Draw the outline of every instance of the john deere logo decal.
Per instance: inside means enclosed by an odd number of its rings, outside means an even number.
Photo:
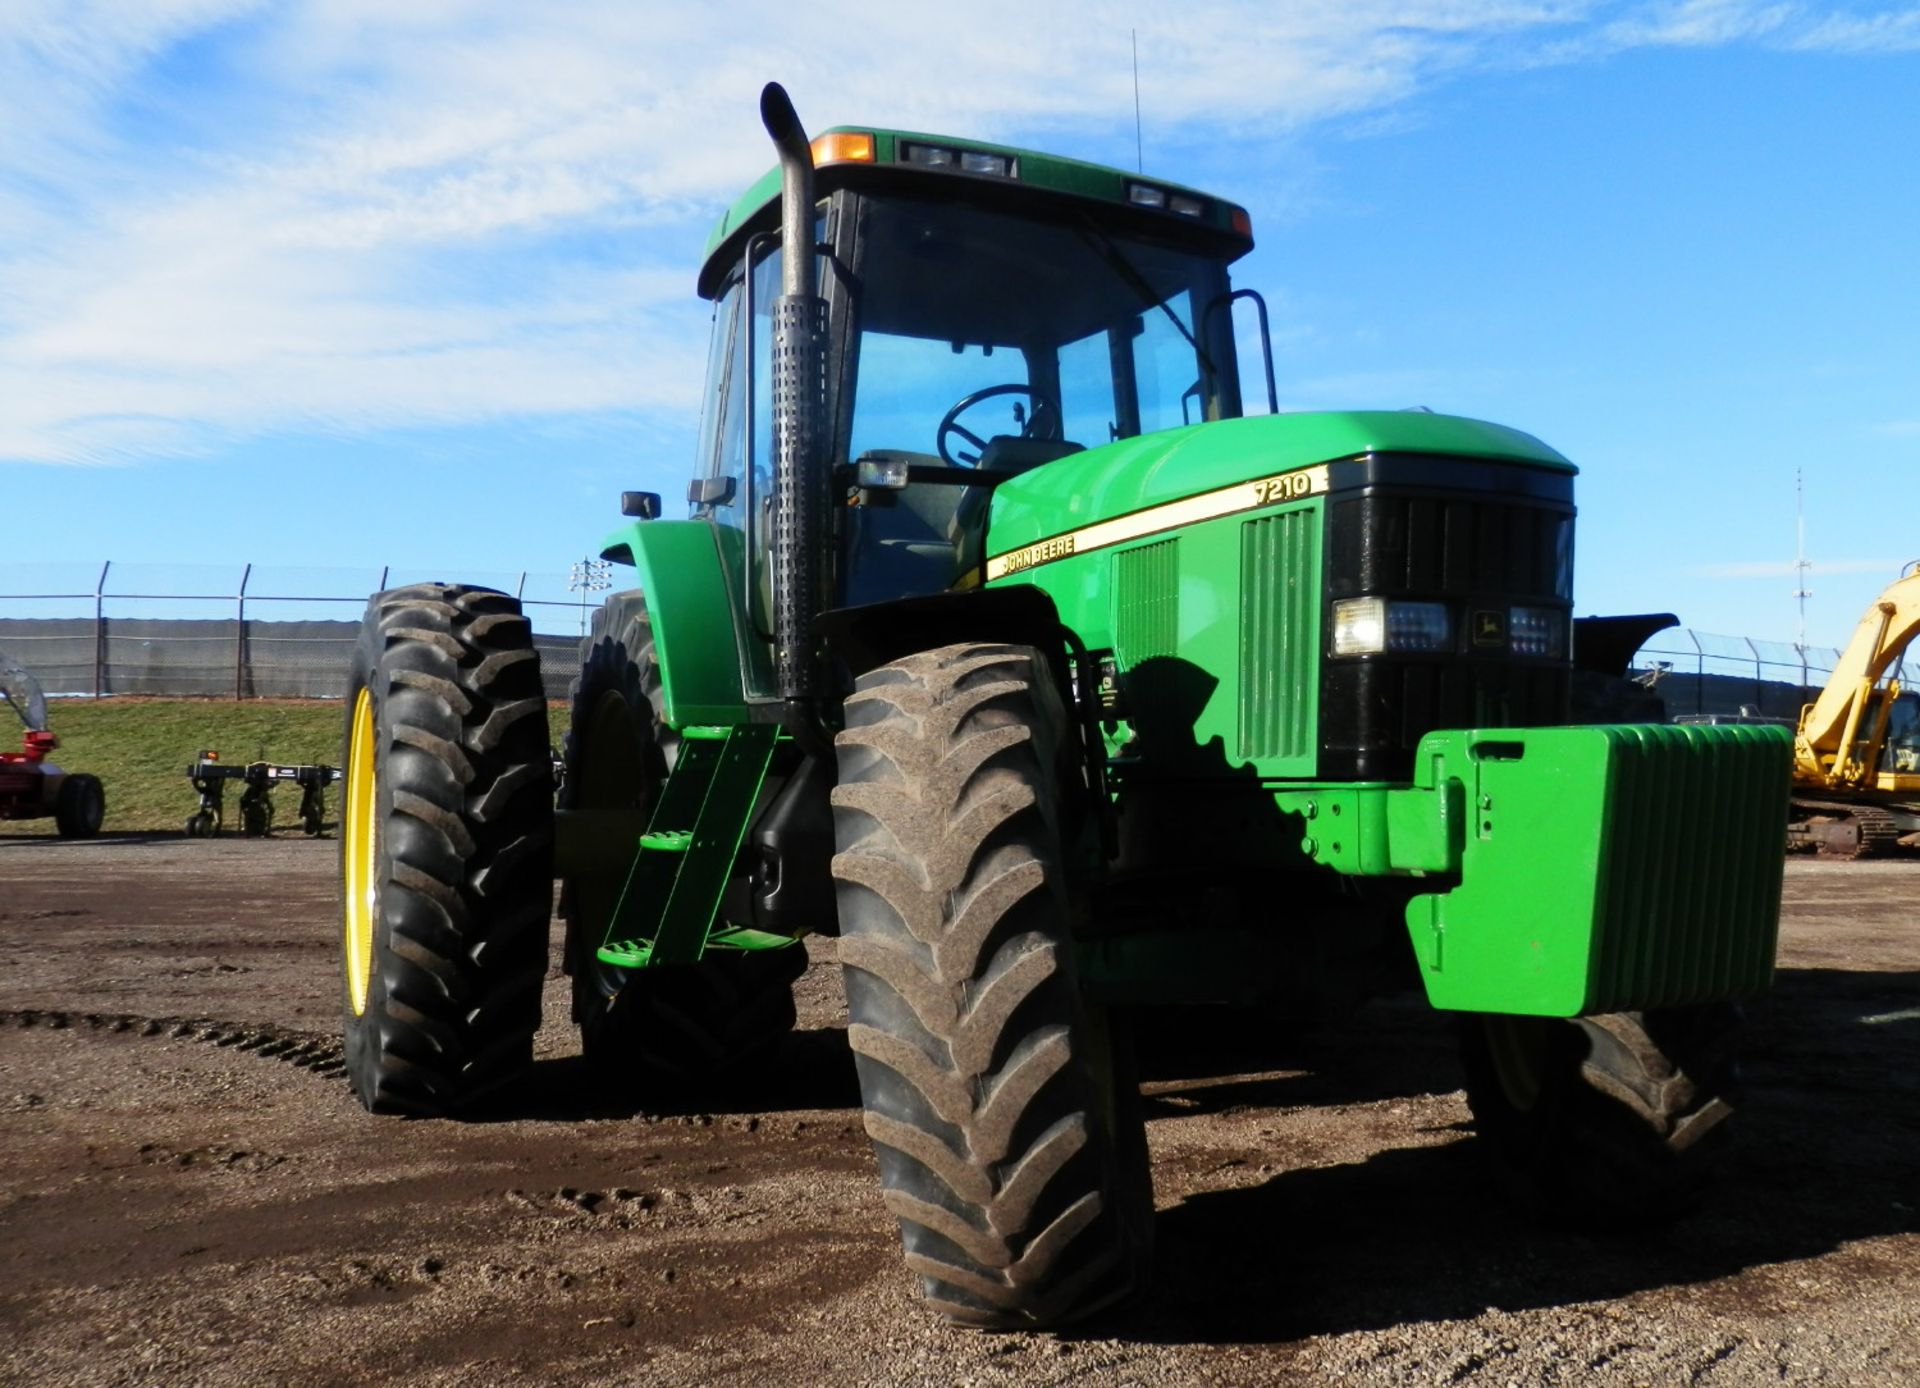
[[[1328,491],[1328,465],[1320,464],[1241,483],[1143,509],[1060,534],[988,558],[984,576],[989,582],[1042,565],[1162,532],[1248,510],[1301,501]]]
[[[1472,613],[1472,641],[1475,646],[1501,646],[1505,644],[1506,634],[1504,614],[1496,610],[1477,610]]]

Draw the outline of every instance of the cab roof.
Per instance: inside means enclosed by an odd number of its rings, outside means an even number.
[[[1195,189],[1145,175],[1025,149],[923,133],[858,126],[835,126],[812,139],[817,191],[823,194],[848,186],[874,187],[909,195],[960,197],[983,201],[1058,204],[1063,200],[1104,205],[1103,212],[1114,220],[1131,222],[1143,233],[1210,243],[1223,260],[1237,259],[1254,245],[1245,209]],[[776,226],[782,178],[777,165],[752,184],[719,220],[708,237],[699,284],[701,295],[713,298],[751,233]]]

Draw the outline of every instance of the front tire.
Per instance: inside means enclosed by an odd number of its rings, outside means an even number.
[[[241,807],[242,835],[248,837],[265,837],[271,834],[273,821],[273,809],[270,801],[263,797],[253,802],[243,800]]]
[[[97,777],[84,773],[68,774],[62,782],[55,803],[55,818],[58,835],[64,838],[91,838],[99,832],[104,818],[105,802],[103,787]]]
[[[807,965],[798,945],[755,951],[715,948],[695,963],[630,969],[604,963],[596,958],[624,886],[627,863],[567,879],[560,904],[567,927],[566,958],[573,985],[573,1012],[587,1060],[605,1077],[651,1095],[697,1096],[734,1081],[793,1027],[796,1015],[791,985]],[[644,596],[636,590],[611,595],[595,618],[595,631],[583,647],[580,673],[572,687],[572,717],[563,755],[561,806],[569,810],[623,813],[642,826],[679,755],[680,735],[664,723],[661,677]]]
[[[899,1220],[906,1258],[931,1306],[950,1320],[990,1328],[1036,1328],[1083,1316],[1124,1296],[1144,1277],[1153,1211],[1138,1106],[1125,1102],[1107,1025],[1082,1002],[1074,964],[1067,800],[1069,724],[1046,661],[1029,647],[969,643],[914,655],[863,676],[845,707],[834,808],[839,909],[852,1047],[888,1210]]]
[[[1740,1015],[1730,1004],[1714,1004],[1660,1011],[1614,1013],[1567,1020],[1489,1015],[1463,1018],[1461,1035],[1469,1106],[1502,1174],[1532,1214],[1549,1224],[1595,1231],[1660,1224],[1690,1213],[1706,1191],[1730,1135],[1727,1123],[1737,1100],[1733,1055]]]
[[[380,593],[371,600],[354,654],[346,710],[342,844],[345,956],[343,999],[346,1068],[354,1092],[369,1111],[439,1114],[458,1109],[517,1076],[530,1062],[545,969],[551,881],[552,809],[544,695],[530,629],[516,600],[490,589],[426,583]]]

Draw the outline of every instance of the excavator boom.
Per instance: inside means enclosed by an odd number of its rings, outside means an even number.
[[[1920,748],[1913,745],[1913,710],[1901,699],[1902,683],[1891,674],[1920,631],[1920,561],[1914,562],[1867,607],[1819,698],[1803,708],[1795,743],[1789,845],[1857,858],[1879,856],[1900,847],[1920,848]]]

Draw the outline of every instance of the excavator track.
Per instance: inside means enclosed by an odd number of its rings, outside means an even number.
[[[1856,846],[1849,856],[1854,859],[1889,856],[1897,850],[1901,829],[1893,816],[1878,808],[1862,806],[1853,810],[1859,835]]]
[[[1898,851],[1903,830],[1900,820],[1882,808],[1855,803],[1795,799],[1794,812],[1812,817],[1798,820],[1788,827],[1788,849],[1811,849],[1826,855],[1854,860],[1890,856]]]

